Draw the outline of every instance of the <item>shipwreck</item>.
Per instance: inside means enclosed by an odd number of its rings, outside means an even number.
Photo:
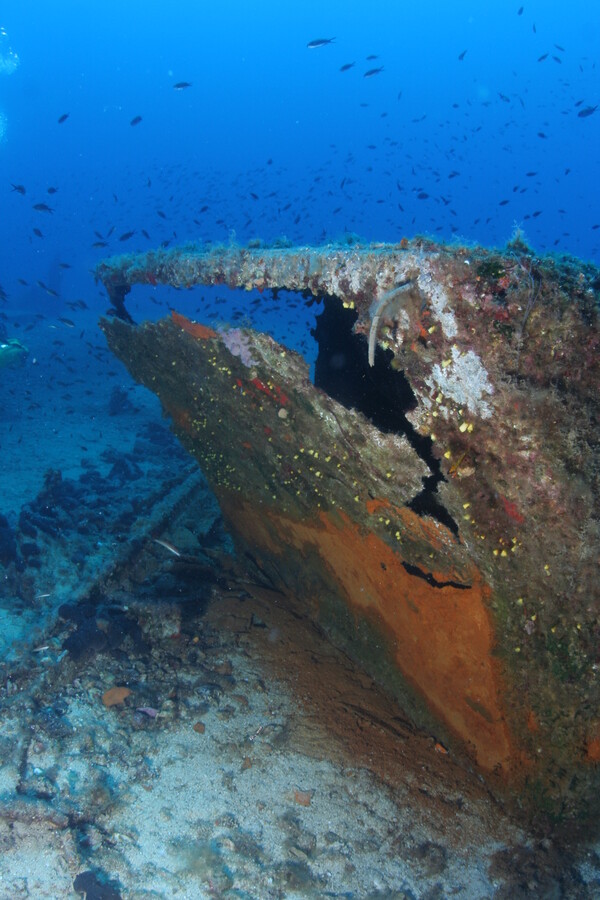
[[[96,274],[108,291],[115,315],[101,321],[110,347],[136,379],[158,395],[177,435],[205,472],[242,559],[274,596],[312,618],[394,696],[418,725],[429,729],[441,746],[472,761],[496,793],[537,814],[590,822],[600,811],[600,672],[598,418],[600,410],[599,270],[574,258],[538,257],[518,238],[502,251],[403,240],[400,244],[252,247],[193,246],[117,257],[100,263]],[[134,325],[124,303],[133,284],[185,287],[216,284],[244,290],[297,292],[324,302],[314,334],[319,346],[313,381],[304,358],[267,335],[248,328],[219,330],[176,313],[154,324]]]

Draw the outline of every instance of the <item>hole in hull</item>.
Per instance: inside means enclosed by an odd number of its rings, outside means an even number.
[[[376,346],[374,364],[369,366],[367,342],[362,335],[354,333],[353,328],[358,316],[354,310],[345,308],[337,297],[324,297],[324,311],[317,317],[316,326],[312,333],[318,345],[318,353],[315,365],[315,386],[324,391],[347,408],[351,408],[361,412],[382,432],[403,435],[430,469],[431,475],[423,478],[423,489],[408,506],[418,515],[430,515],[458,536],[458,526],[450,514],[440,502],[436,487],[444,479],[439,461],[433,454],[431,440],[418,434],[405,414],[416,407],[416,398],[403,372],[391,368],[392,352]]]

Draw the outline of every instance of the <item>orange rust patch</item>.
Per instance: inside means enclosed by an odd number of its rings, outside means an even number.
[[[222,497],[222,506],[235,505],[235,509],[225,509],[226,516],[257,551],[274,556],[280,555],[283,547],[295,548],[304,558],[309,550],[317,554],[324,568],[336,581],[340,595],[357,616],[368,619],[385,635],[387,646],[393,647],[394,661],[400,672],[425,700],[434,713],[463,741],[480,766],[489,771],[499,768],[505,775],[511,768],[524,765],[513,745],[502,707],[503,686],[498,661],[493,657],[494,633],[487,605],[491,591],[476,566],[469,572],[471,588],[461,589],[450,585],[440,588],[408,573],[402,564],[402,557],[373,533],[366,534],[346,516],[338,511],[335,520],[323,512],[318,520],[298,522],[261,509],[260,514],[249,504]],[[420,528],[431,542],[440,539],[438,531],[407,510],[401,510],[402,515],[413,528]],[[437,582],[455,581],[453,572],[431,572]],[[293,582],[287,585],[293,592],[296,586]]]
[[[174,322],[185,331],[195,338],[205,340],[217,337],[217,332],[208,326],[203,325],[192,321],[186,317],[172,310],[171,315]]]
[[[397,509],[393,507],[389,500],[385,498],[374,498],[366,501],[366,509],[369,515],[373,515],[381,511],[385,511],[387,512],[393,510],[397,513]]]
[[[600,762],[600,738],[596,737],[589,739],[586,743],[586,758],[588,762],[596,763]]]

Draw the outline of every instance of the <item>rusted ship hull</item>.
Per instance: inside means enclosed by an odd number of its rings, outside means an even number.
[[[493,785],[539,810],[558,816],[592,817],[596,808],[600,754],[600,693],[597,682],[598,636],[598,271],[575,261],[539,260],[518,243],[501,255],[481,250],[416,243],[404,246],[182,250],[124,257],[100,265],[98,272],[119,312],[131,284],[227,284],[230,288],[289,289],[326,298],[315,386],[302,359],[264,334],[236,329],[236,340],[179,316],[137,328],[118,317],[102,322],[110,346],[136,379],[158,394],[178,436],[206,473],[240,551],[270,586],[307,611],[446,746],[466,751]],[[344,370],[341,379],[329,364],[341,346]]]

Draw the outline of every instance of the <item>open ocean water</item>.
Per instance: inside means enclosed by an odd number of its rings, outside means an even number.
[[[600,265],[600,8],[591,0],[507,2],[355,0],[316,2],[157,0],[3,0],[0,14],[0,898],[406,897],[600,897],[600,858],[594,848],[556,848],[551,837],[529,834],[495,806],[472,773],[428,757],[426,739],[405,729],[406,753],[389,746],[373,724],[395,712],[368,690],[362,702],[371,712],[361,743],[323,686],[339,678],[338,695],[366,689],[361,675],[322,641],[319,679],[288,675],[287,659],[317,639],[257,600],[250,619],[239,612],[247,595],[228,576],[233,551],[215,503],[196,466],[171,435],[156,398],[135,383],[107,348],[97,322],[111,304],[92,272],[103,257],[187,243],[384,241],[424,235],[433,240],[501,247],[518,232],[538,254],[570,254]],[[136,322],[164,317],[172,309],[217,327],[240,324],[266,331],[313,362],[317,347],[310,335],[319,306],[215,287],[182,291],[134,287],[126,307]],[[308,711],[297,699],[303,691],[315,701]],[[204,563],[175,565],[181,554]],[[323,723],[342,721],[334,736]]]

